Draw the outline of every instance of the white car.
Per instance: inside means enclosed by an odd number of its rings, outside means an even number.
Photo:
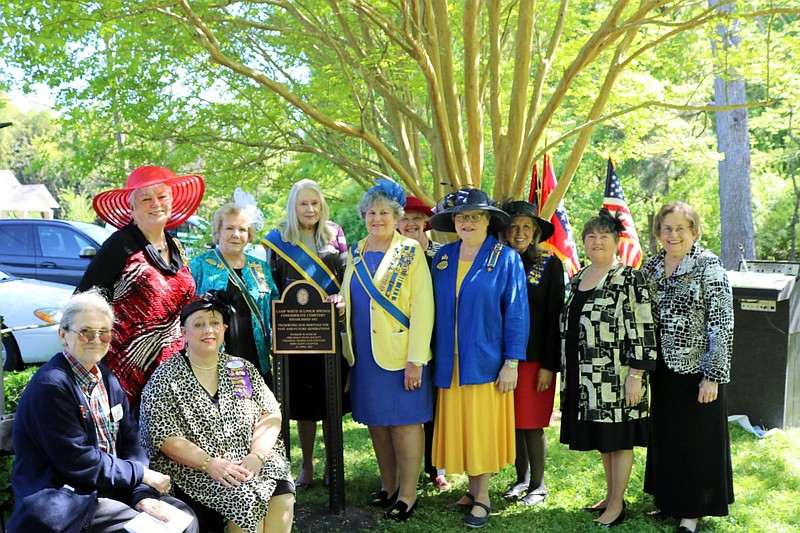
[[[63,304],[71,297],[75,287],[63,284],[23,278],[15,278],[0,270],[0,315],[2,319],[0,329],[3,333],[2,345],[4,354],[3,363],[3,370],[20,370],[23,364],[45,362],[56,353],[61,351],[62,347],[57,334],[57,330]]]

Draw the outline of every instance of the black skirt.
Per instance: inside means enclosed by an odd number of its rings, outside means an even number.
[[[728,515],[728,505],[734,502],[733,482],[729,433],[727,420],[726,389],[724,384],[718,385],[718,397],[716,401],[704,404],[697,402],[698,386],[702,379],[702,374],[679,374],[671,371],[659,357],[657,371],[651,375],[652,398],[651,405],[652,437],[647,456],[644,491],[654,495],[654,504],[665,514],[679,518]]]

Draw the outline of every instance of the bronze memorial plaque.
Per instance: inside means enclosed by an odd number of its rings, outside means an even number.
[[[304,280],[292,282],[284,291],[281,300],[272,301],[273,347],[273,353],[278,354],[328,353],[335,353],[336,316],[333,303],[325,302],[321,291],[313,284]]]

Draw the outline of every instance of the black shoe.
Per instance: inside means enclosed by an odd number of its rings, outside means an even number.
[[[618,517],[609,523],[603,523],[596,519],[594,521],[595,524],[601,527],[607,528],[611,528],[619,525],[623,523],[625,517],[625,513],[624,508],[620,513]]]
[[[678,533],[694,533],[697,531],[698,527],[695,528],[695,530],[690,529],[684,526],[678,526],[677,530],[675,531]]]
[[[549,493],[542,491],[536,492],[530,492],[523,497],[517,500],[517,504],[523,506],[527,507],[531,507],[539,504],[544,501],[547,497]]]
[[[506,499],[512,500],[516,499],[520,497],[528,491],[528,482],[519,482],[511,485],[507,491],[503,493],[502,497]]]
[[[404,522],[412,515],[417,506],[418,500],[409,508],[406,502],[399,500],[397,500],[390,510],[383,515],[385,519],[393,520],[399,522]]]
[[[399,494],[399,487],[393,495],[389,496],[388,492],[384,490],[380,490],[377,494],[368,504],[368,506],[373,507],[385,508],[391,505],[397,498]]]
[[[591,513],[601,513],[605,511],[607,507],[600,507],[588,506],[582,508],[583,511]]]
[[[474,501],[473,506],[477,506],[482,508],[486,511],[486,515],[482,517],[478,517],[470,512],[467,516],[464,523],[468,527],[475,529],[481,528],[487,524],[491,510],[489,506],[479,502]]]
[[[474,496],[468,492],[464,495],[466,496],[470,503],[460,503],[456,502],[449,505],[448,508],[451,511],[457,512],[469,510],[473,505],[474,500]]]

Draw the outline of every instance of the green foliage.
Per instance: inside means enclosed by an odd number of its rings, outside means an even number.
[[[39,366],[32,366],[20,371],[7,371],[3,372],[5,403],[5,412],[10,413],[15,412],[21,395],[25,387]]]
[[[5,412],[10,413],[15,412],[21,395],[25,387],[38,368],[34,366],[18,371],[3,372],[3,376],[5,400]],[[0,513],[9,514],[14,506],[13,494],[11,489],[10,476],[13,457],[0,457]]]
[[[92,207],[92,199],[73,190],[66,189],[60,192],[59,196],[60,214],[60,218],[67,220],[74,220],[92,223],[97,221],[98,217]]]

